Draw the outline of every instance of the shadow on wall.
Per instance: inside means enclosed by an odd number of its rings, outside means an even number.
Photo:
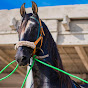
[[[70,24],[70,29],[71,29],[70,33],[74,34],[72,33],[75,32],[74,36],[79,39],[81,40],[85,40],[84,35],[82,32],[84,31],[88,31],[88,20],[80,20],[76,21],[72,21]],[[77,34],[76,35],[76,33],[77,33]]]
[[[65,30],[61,25],[63,24],[60,23],[58,28],[61,30],[59,30],[58,41],[61,45],[62,44],[65,42],[69,43],[67,42],[71,43],[75,41],[74,40],[77,42],[82,41],[80,40],[85,41],[85,36],[87,33],[86,32],[88,31],[88,20],[79,20],[77,21],[71,21],[70,26],[70,31],[68,32],[69,31],[65,31]],[[71,40],[74,39],[73,41]],[[64,31],[64,35],[63,33]],[[83,33],[84,31],[85,33]],[[61,35],[61,33],[62,33],[62,34]]]

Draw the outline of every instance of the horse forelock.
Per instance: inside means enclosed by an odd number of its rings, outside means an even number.
[[[30,23],[31,23],[33,22],[29,20],[30,16],[32,16],[32,13],[28,13],[30,14],[26,14],[22,19],[21,24],[18,30],[17,29],[19,36],[19,38],[23,36],[23,35],[27,29]]]

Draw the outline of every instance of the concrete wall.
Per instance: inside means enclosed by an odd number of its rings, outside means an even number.
[[[46,24],[49,28],[49,29],[51,32],[54,38],[58,45],[72,45],[87,44],[88,38],[87,39],[88,35],[88,5],[69,5],[67,6],[61,6],[45,7],[39,7],[39,13],[38,11],[39,16]],[[15,17],[16,20],[20,21],[21,19],[20,13],[19,9],[14,9],[12,10],[1,10],[0,13],[0,41],[1,39],[0,44],[12,44],[18,41],[18,39],[16,31],[12,30],[10,26],[11,26],[11,22],[14,17]],[[65,23],[68,28],[69,26],[69,31],[66,31],[66,27],[63,24],[64,19],[65,19],[67,23]],[[32,12],[31,8],[27,8],[29,9],[26,9],[27,13],[28,13]],[[63,17],[68,16],[68,18],[66,19]],[[2,39],[2,35],[4,35],[3,37],[3,41]],[[70,22],[68,22],[68,20],[69,18]],[[8,35],[8,39],[7,37]]]

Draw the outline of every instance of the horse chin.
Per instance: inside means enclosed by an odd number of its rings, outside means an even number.
[[[27,65],[27,63],[24,63],[22,62],[17,64],[19,64],[19,66],[23,67]]]
[[[23,61],[17,64],[19,64],[19,66],[24,67],[29,65],[30,61],[30,59],[26,59],[28,60]]]

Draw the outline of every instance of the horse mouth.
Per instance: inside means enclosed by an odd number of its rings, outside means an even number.
[[[22,62],[18,64],[20,65],[18,66],[24,66],[26,65]]]
[[[17,60],[18,65],[22,67],[23,66],[28,66],[29,64],[29,59],[25,60],[23,60],[19,62]]]

